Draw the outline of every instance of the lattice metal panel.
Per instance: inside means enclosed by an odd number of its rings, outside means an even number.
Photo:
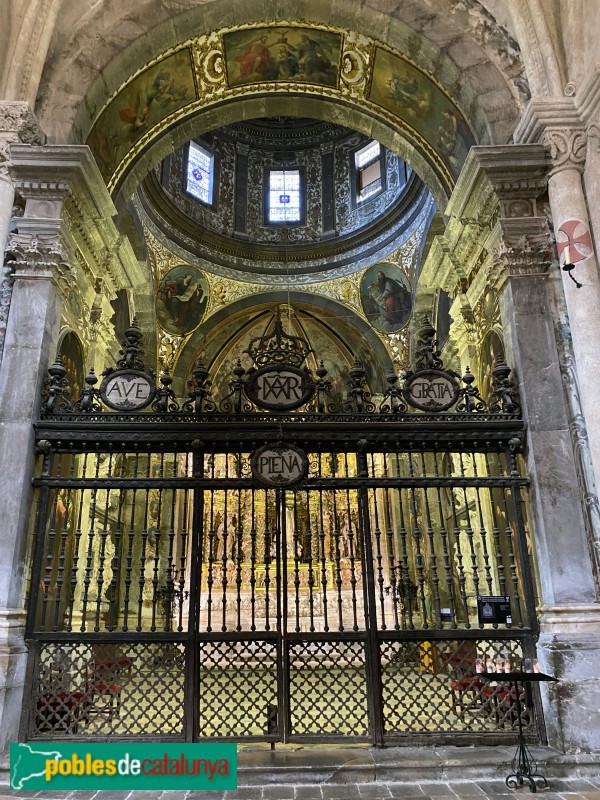
[[[291,735],[354,735],[359,736],[369,734],[369,725],[364,643],[359,641],[294,641],[289,643],[290,701]]]
[[[277,684],[277,646],[275,641],[256,640],[252,641],[237,641],[205,642],[200,644],[199,731],[200,737],[264,737],[268,734],[276,734]]]
[[[152,643],[90,643],[41,643],[37,671],[34,678],[29,733],[30,738],[40,737],[97,736],[103,735],[130,736],[182,736],[184,732],[184,672],[185,660],[183,644],[174,642]]]
[[[522,643],[514,640],[491,641],[487,640],[438,640],[434,641],[385,641],[381,642],[382,690],[385,735],[392,738],[395,734],[460,732],[491,733],[516,731],[518,724],[515,695],[510,683],[490,683],[481,679],[475,672],[475,660],[491,660],[496,664],[508,662],[520,664],[523,657]],[[522,695],[522,721],[525,731],[534,731],[532,704]]]

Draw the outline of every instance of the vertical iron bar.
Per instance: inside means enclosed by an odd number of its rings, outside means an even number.
[[[339,520],[337,508],[337,493],[335,487],[332,492],[333,507],[332,516],[334,546],[335,562],[335,571],[337,591],[338,621],[338,630],[343,633],[344,627],[343,607],[342,584],[341,562],[340,547],[340,539]]]
[[[41,585],[41,577],[48,513],[50,502],[50,488],[42,483],[37,516],[35,545],[32,560],[32,569],[30,583],[29,608],[26,623],[26,637],[30,638],[36,627],[36,616],[39,610],[39,605]],[[50,450],[43,456],[42,469],[42,479],[47,478],[52,470],[54,459],[54,451]]]
[[[114,539],[114,550],[111,567],[112,573],[111,583],[109,589],[109,607],[107,625],[107,630],[112,631],[117,627],[118,617],[117,600],[118,580],[120,575],[119,568],[121,561],[122,518],[124,505],[125,489],[119,488],[119,494],[117,518]]]
[[[404,603],[402,615],[403,627],[405,623],[405,616],[408,615],[408,630],[414,630],[414,626],[412,602],[412,586],[409,555],[407,547],[408,536],[405,521],[403,504],[402,499],[402,490],[398,487],[398,499],[400,518],[400,540],[402,548],[402,572],[401,581],[404,587]]]
[[[237,595],[236,599],[237,611],[237,620],[236,629],[238,632],[242,630],[241,616],[242,600],[241,594],[242,584],[242,570],[243,550],[242,543],[243,539],[242,520],[242,489],[238,488],[237,523],[236,574],[236,589]]]
[[[64,504],[64,517],[60,534],[59,554],[58,559],[57,572],[54,611],[53,630],[56,631],[62,626],[59,620],[61,604],[61,599],[64,576],[67,540],[69,533],[69,520],[71,508],[72,496],[72,489],[68,488],[66,491],[66,501]],[[70,473],[69,477],[73,477],[73,470],[74,458],[71,457]],[[59,495],[61,490],[56,490]]]
[[[484,563],[485,579],[489,596],[493,594],[493,580],[488,549],[487,531],[486,532],[480,493],[480,486],[476,485],[476,498],[479,527],[479,534],[482,545],[482,550]],[[476,454],[473,452],[473,460],[474,474],[476,479],[479,477],[477,467],[477,461]]]
[[[95,625],[94,630],[98,633],[101,629],[100,621],[101,617],[102,591],[104,586],[104,569],[106,557],[106,547],[109,534],[109,516],[108,514],[110,503],[111,488],[105,488],[106,496],[102,526],[100,532],[100,549],[98,565],[97,582],[97,590],[95,620]],[[109,456],[108,474],[112,472],[112,465],[113,455],[112,452]]]
[[[133,488],[132,492],[130,522],[129,524],[124,586],[123,632],[128,630],[128,623],[130,595],[132,580],[133,553],[135,534],[135,518],[136,506],[137,488]],[[136,452],[134,460],[133,473],[133,477],[137,479],[139,466],[139,452]]]
[[[91,582],[95,537],[95,523],[97,504],[97,487],[93,487],[90,505],[90,513],[89,518],[90,524],[84,582],[84,590],[82,602],[82,619],[80,629],[81,633],[86,631],[86,622],[89,591]],[[98,478],[100,462],[98,452],[95,455],[95,480]]]
[[[265,527],[264,550],[265,578],[264,582],[265,590],[265,630],[270,631],[270,599],[269,595],[270,585],[270,576],[269,571],[271,556],[270,523],[275,524],[272,518],[269,517],[269,489],[264,489],[265,505]],[[276,505],[275,507],[275,516],[279,513]],[[273,540],[276,542],[276,535]]]
[[[189,569],[190,576],[188,630],[185,667],[185,685],[184,694],[185,698],[184,721],[186,741],[197,741],[199,735],[200,715],[200,698],[201,640],[199,634],[201,578],[202,540],[204,535],[204,491],[197,486],[193,490],[191,529],[191,549]],[[194,451],[192,458],[192,469],[194,477],[203,477],[204,451]]]
[[[514,545],[513,544],[513,531],[511,523],[509,506],[506,498],[507,490],[511,492],[511,505],[515,506],[513,495],[512,487],[502,489],[502,498],[506,523],[504,532],[506,545],[508,550],[508,563],[513,593],[516,606],[518,627],[524,627],[521,605],[519,583],[516,569]],[[513,612],[513,620],[515,616]]]
[[[363,591],[365,611],[366,635],[366,669],[367,685],[371,686],[370,701],[370,726],[374,746],[383,746],[384,736],[384,725],[380,649],[377,627],[376,595],[371,533],[368,488],[363,485],[359,490],[359,518],[362,531],[361,540],[363,544],[362,549]],[[358,469],[359,477],[366,478],[368,474],[368,467],[365,449],[366,442],[360,441],[358,452]]]
[[[327,569],[326,546],[323,497],[323,490],[319,488],[319,501],[318,505],[319,513],[319,522],[318,537],[320,544],[321,578],[322,594],[322,601],[323,617],[324,621],[323,628],[325,632],[329,632],[328,615],[327,582],[328,582]],[[320,468],[320,458],[319,461],[319,478],[321,473]]]
[[[506,579],[504,562],[500,540],[500,534],[497,513],[494,496],[494,487],[490,486],[488,491],[489,495],[490,506],[492,514],[493,529],[492,533],[496,558],[496,567],[498,574],[498,578],[500,594],[506,596]],[[488,452],[486,450],[485,458],[487,474],[491,475],[490,463],[489,462]],[[504,492],[501,487],[497,491]],[[487,442],[488,447],[491,446]]]
[[[454,531],[453,529],[455,552],[455,559],[457,564],[460,593],[465,621],[465,628],[471,628],[466,591],[466,579],[463,567],[463,559],[460,540],[460,529],[456,510],[455,495],[451,489],[451,505]]]
[[[381,545],[381,529],[377,495],[378,489],[374,486],[372,491],[373,503],[374,527],[373,533],[375,542],[377,572],[377,581],[379,592],[379,598],[381,617],[381,630],[386,630],[385,611],[384,586]],[[370,453],[370,458],[373,476],[375,474],[374,454]]]
[[[435,616],[435,628],[443,628],[441,620],[441,601],[439,587],[439,579],[437,569],[437,554],[436,554],[434,533],[432,524],[427,485],[423,486],[423,493],[425,512],[426,532],[429,545],[429,573],[432,586],[431,594],[433,599],[433,603]],[[421,450],[422,471],[424,476],[426,474],[425,455]]]
[[[136,631],[141,632],[143,628],[142,624],[143,614],[143,597],[145,582],[145,573],[146,553],[148,538],[149,496],[149,489],[145,488],[145,502],[143,527],[141,535],[141,549],[139,565],[138,588],[139,592],[138,599],[137,620]],[[148,478],[150,469],[150,456],[147,455],[146,479]]]
[[[456,629],[457,625],[455,611],[455,594],[451,568],[450,549],[448,543],[448,533],[445,523],[445,513],[443,508],[440,485],[436,482],[437,508],[438,506],[439,525],[442,547],[446,586],[450,603],[451,625],[451,629]],[[440,473],[438,463],[438,452],[434,453],[435,477],[439,479]]]
[[[480,596],[479,583],[479,579],[477,559],[476,553],[474,547],[474,532],[471,523],[471,516],[466,486],[463,484],[463,500],[465,509],[466,523],[466,533],[469,549],[473,578],[473,583],[476,596]],[[461,442],[459,456],[461,477],[467,478],[463,458],[463,452],[465,448],[465,444]],[[474,454],[472,456],[474,460]]]
[[[313,545],[312,526],[310,502],[310,494],[307,488],[305,495],[306,497],[306,544],[308,552],[308,580],[309,602],[309,631],[315,632],[314,609],[314,592],[315,580],[313,568]]]
[[[71,566],[71,574],[69,592],[67,599],[67,608],[66,631],[71,633],[72,627],[75,599],[78,582],[78,577],[79,551],[82,540],[82,524],[83,504],[84,490],[80,491],[76,528],[74,537],[73,558]],[[85,473],[87,458],[87,452],[84,457],[83,473]]]
[[[252,487],[251,492],[251,553],[250,557],[251,567],[250,579],[251,599],[251,623],[250,630],[255,632],[256,628],[256,539],[257,535],[256,526],[256,507],[255,502],[256,490]]]
[[[178,632],[183,632],[183,602],[185,595],[185,586],[188,556],[187,552],[190,533],[188,526],[189,520],[189,489],[185,488],[183,492],[184,496],[183,501],[183,511],[181,532],[179,578],[179,607]],[[202,510],[204,514],[204,493],[202,489],[195,489],[192,501],[193,504],[197,492],[202,492]],[[201,589],[201,575],[199,581],[199,587],[197,602],[199,608]],[[195,602],[190,590],[189,601],[189,605]],[[200,615],[198,610],[198,622],[197,629],[199,629],[199,623]]]
[[[412,537],[415,544],[415,561],[417,576],[417,583],[419,592],[421,607],[421,613],[424,630],[429,628],[428,616],[425,592],[424,557],[421,548],[422,532],[418,520],[418,514],[415,490],[414,486],[410,486],[412,526]],[[411,450],[408,454],[409,460],[409,475],[414,478],[416,473]]]
[[[290,692],[289,645],[287,638],[288,612],[287,538],[286,499],[285,489],[275,489],[276,524],[275,537],[277,616],[276,624],[277,628],[278,718],[278,732],[283,742],[287,742],[291,733]],[[294,524],[297,525],[296,514],[296,495],[294,492]]]
[[[292,538],[293,546],[294,591],[295,605],[295,629],[297,633],[301,630],[300,621],[300,576],[299,553],[299,533],[297,503],[297,493],[293,491],[293,513],[292,517],[294,526]],[[285,523],[284,528],[287,548],[287,538],[288,534],[287,527],[287,507],[285,506],[280,510]],[[282,550],[281,559],[287,562],[287,550]]]

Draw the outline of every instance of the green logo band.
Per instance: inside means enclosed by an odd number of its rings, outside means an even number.
[[[237,788],[237,746],[232,743],[197,744],[115,743],[110,744],[34,742],[10,744],[10,790],[101,790],[164,789],[225,790]]]

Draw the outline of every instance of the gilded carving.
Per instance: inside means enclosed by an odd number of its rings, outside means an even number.
[[[254,91],[259,96],[283,92],[345,100],[362,112],[367,109],[402,132],[437,170],[441,179],[450,188],[461,167],[468,148],[475,140],[463,115],[448,92],[430,74],[418,69],[408,58],[359,33],[329,26],[301,25],[293,21],[273,20],[258,26],[243,26],[202,35],[148,63],[114,93],[97,116],[87,140],[112,192],[133,161],[165,131],[211,104],[241,96],[248,99]]]
[[[221,37],[214,32],[197,38],[193,43],[192,48],[193,59],[200,95],[207,100],[215,98],[227,90],[227,85]]]
[[[344,87],[350,95],[364,96],[366,89],[370,66],[372,60],[373,40],[369,39],[361,34],[352,31],[346,33],[344,39],[344,50],[342,54],[342,64],[340,74],[340,85],[343,91]]]
[[[174,336],[159,328],[157,330],[158,360],[161,370],[173,371],[177,358],[185,343],[186,339],[180,336]]]

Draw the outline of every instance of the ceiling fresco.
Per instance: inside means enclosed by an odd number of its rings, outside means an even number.
[[[136,159],[168,130],[202,111],[235,99],[277,93],[287,98],[295,94],[343,102],[386,122],[401,132],[402,136],[433,168],[446,190],[450,192],[470,145],[477,141],[464,115],[440,83],[401,53],[387,49],[381,43],[357,33],[329,27],[290,24],[267,25],[220,31],[198,37],[148,64],[121,87],[98,114],[87,140],[111,191],[116,191]]]

